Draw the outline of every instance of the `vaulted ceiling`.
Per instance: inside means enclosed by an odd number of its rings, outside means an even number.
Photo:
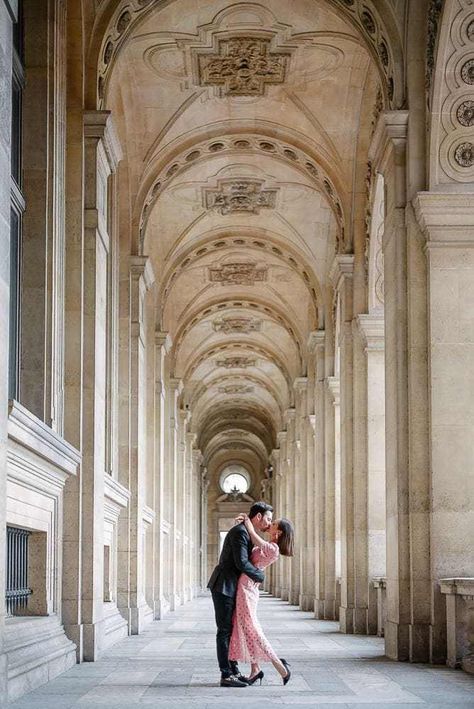
[[[172,375],[183,380],[183,404],[189,404],[192,427],[208,463],[216,456],[222,463],[252,458],[256,469],[262,470],[283,425],[284,411],[293,405],[293,380],[307,374],[309,333],[324,327],[328,306],[326,295],[329,268],[336,251],[343,251],[351,233],[361,137],[369,132],[381,74],[358,26],[332,2],[324,0],[264,0],[258,3],[246,2],[177,0],[155,4],[138,18],[117,51],[112,36],[104,40],[102,60],[104,79],[101,88],[105,107],[112,110],[124,153],[138,250],[150,257],[160,287],[156,328],[171,334]]]

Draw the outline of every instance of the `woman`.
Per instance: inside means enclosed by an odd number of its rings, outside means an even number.
[[[284,686],[288,683],[291,673],[286,660],[278,658],[264,634],[257,617],[257,606],[259,595],[258,583],[252,580],[245,574],[241,574],[237,587],[236,600],[233,622],[233,629],[229,649],[229,660],[240,660],[251,663],[250,675],[247,680],[248,684],[252,684],[258,680],[262,681],[264,674],[259,665],[259,661],[270,661],[282,677]],[[272,522],[269,531],[270,541],[266,542],[257,534],[250,520],[246,514],[242,514],[236,519],[237,523],[243,522],[250,535],[251,541],[255,545],[250,558],[251,563],[258,568],[262,569],[274,562],[280,554],[287,556],[292,556],[294,547],[294,532],[292,524],[286,519],[280,519]]]

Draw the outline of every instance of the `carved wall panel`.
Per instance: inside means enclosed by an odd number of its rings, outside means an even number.
[[[437,184],[445,184],[450,182],[469,183],[474,181],[474,99],[473,95],[474,77],[474,5],[471,0],[445,0],[437,47],[434,80],[432,82],[432,111],[430,188]]]
[[[270,39],[262,37],[250,37],[237,36],[218,40],[218,49],[216,53],[198,53],[197,60],[200,86],[218,86],[222,96],[260,96],[264,94],[267,85],[283,83],[285,79],[289,55],[279,52],[271,52],[270,47]]]
[[[223,285],[243,285],[248,286],[253,285],[257,282],[264,282],[267,278],[267,267],[258,267],[256,263],[248,263],[229,263],[209,268],[209,280],[212,282],[217,282]]]
[[[218,389],[219,393],[222,393],[227,395],[242,394],[252,393],[254,391],[254,387],[252,386],[241,384],[236,384],[234,385],[230,385],[220,386]]]
[[[261,208],[275,208],[277,189],[263,189],[263,181],[252,179],[240,179],[238,180],[223,180],[219,181],[217,189],[204,188],[204,204],[207,209],[213,209],[224,215],[235,212],[242,212],[254,214],[258,214]]]
[[[226,334],[242,333],[246,334],[252,332],[261,331],[262,321],[254,319],[241,317],[242,318],[224,318],[213,322],[213,327],[214,331]]]
[[[216,362],[216,366],[221,367],[228,369],[239,368],[245,368],[257,365],[256,364],[256,359],[254,358],[243,356],[235,356],[233,357],[226,357],[225,359],[217,360]]]

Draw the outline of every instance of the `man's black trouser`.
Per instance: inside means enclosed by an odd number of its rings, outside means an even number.
[[[219,592],[212,592],[212,597],[214,605],[217,630],[216,640],[217,656],[220,670],[223,677],[228,677],[229,675],[238,673],[238,669],[237,662],[229,661],[228,655],[230,639],[232,632],[232,620],[235,603],[235,597],[227,596]]]

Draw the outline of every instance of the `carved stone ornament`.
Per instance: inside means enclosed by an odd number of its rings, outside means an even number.
[[[224,319],[213,321],[213,327],[214,331],[221,332],[225,334],[244,333],[244,334],[252,332],[260,331],[262,323],[261,321],[249,318],[224,318]]]
[[[209,267],[209,278],[211,282],[219,282],[223,285],[244,285],[248,286],[253,285],[257,282],[265,281],[267,277],[267,267],[258,268],[256,263],[228,263],[215,267]]]
[[[461,78],[465,83],[470,85],[474,84],[474,59],[470,59],[462,65],[461,74]]]
[[[454,156],[457,163],[462,167],[472,167],[474,164],[474,144],[469,142],[464,142],[459,145],[454,152]]]
[[[205,207],[208,209],[214,209],[218,211],[223,215],[235,212],[244,212],[254,214],[258,214],[261,208],[274,208],[276,199],[277,190],[273,189],[262,189],[263,181],[247,180],[239,180],[228,182],[221,182],[218,189],[205,189],[204,193],[205,197]]]
[[[254,391],[254,387],[242,384],[237,384],[233,385],[220,386],[218,389],[219,393],[222,393],[227,395],[244,394],[251,393]]]
[[[284,83],[289,55],[270,51],[270,39],[264,38],[239,37],[218,40],[218,52],[209,54],[199,53],[198,58],[198,67],[200,84],[204,86],[219,86],[223,96],[260,96],[264,94],[266,85]]]
[[[219,367],[223,367],[227,369],[240,368],[245,368],[255,366],[257,360],[254,358],[242,356],[236,356],[234,357],[226,357],[225,359],[216,361],[216,365]]]
[[[474,101],[468,100],[461,103],[457,110],[456,115],[458,120],[461,125],[468,127],[474,125]]]

